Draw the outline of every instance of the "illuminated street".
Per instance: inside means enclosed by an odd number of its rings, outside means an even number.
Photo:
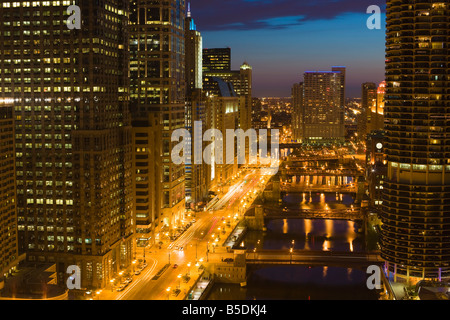
[[[187,290],[191,288],[200,274],[199,267],[209,262],[217,261],[220,257],[214,254],[212,260],[207,253],[207,247],[212,254],[226,239],[229,234],[236,225],[243,206],[249,206],[256,196],[254,192],[259,192],[268,178],[260,175],[257,169],[252,172],[244,172],[230,189],[213,208],[211,211],[197,213],[195,223],[175,241],[163,245],[161,249],[148,249],[145,257],[148,267],[139,275],[134,277],[133,281],[121,292],[105,290],[95,299],[110,300],[166,300],[170,298],[171,300],[184,299]],[[158,280],[152,280],[159,270],[169,263],[170,257],[170,266]],[[191,279],[187,284],[179,276],[189,275]],[[181,288],[181,293],[175,297],[172,293],[173,289]],[[142,250],[137,251],[142,253],[136,258],[143,259]],[[167,288],[172,288],[169,294]],[[174,269],[174,265],[179,266]],[[180,246],[183,250],[179,250]]]
[[[153,310],[162,311],[165,318],[263,316],[284,320],[279,310],[307,315],[300,304],[270,310],[277,302],[323,300],[357,301],[398,300],[450,300],[450,0],[227,0],[116,0],[2,1],[0,7],[0,234],[0,301],[81,301],[94,306],[96,301],[145,301],[148,306],[129,309],[145,312],[143,317],[155,317]],[[392,315],[375,307],[379,315]],[[353,305],[339,309],[357,311]],[[27,310],[9,306],[3,310]]]

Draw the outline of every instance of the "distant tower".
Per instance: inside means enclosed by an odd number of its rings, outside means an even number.
[[[291,93],[292,105],[292,128],[293,138],[298,141],[303,140],[303,128],[304,124],[303,120],[304,118],[303,109],[303,83],[297,83],[293,85]]]
[[[212,48],[210,49],[203,49],[203,72],[222,72],[231,71],[231,48]]]
[[[364,141],[367,135],[373,130],[371,127],[373,123],[374,113],[376,111],[377,97],[377,88],[376,84],[371,82],[367,82],[362,84],[361,114],[358,115],[358,137]]]
[[[303,119],[304,127],[303,134],[305,139],[311,143],[323,144],[341,142],[345,140],[345,132],[343,113],[343,96],[342,92],[343,88],[342,82],[344,77],[341,71],[308,71],[304,74],[302,114],[304,115]]]

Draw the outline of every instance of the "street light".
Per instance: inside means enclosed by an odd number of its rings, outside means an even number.
[[[187,276],[190,276],[190,271],[191,263],[190,262],[187,264],[188,268]]]
[[[179,279],[179,282],[178,289],[182,288],[181,287],[181,280],[182,274],[180,274],[176,277]]]

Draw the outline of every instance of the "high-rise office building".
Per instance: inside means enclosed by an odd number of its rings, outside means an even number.
[[[344,108],[343,103],[343,88],[342,81],[345,78],[341,71],[308,71],[304,73],[302,113],[303,115],[303,139],[311,143],[318,143],[320,144],[334,142],[343,142],[345,138]]]
[[[128,48],[127,23],[128,1],[122,0],[88,1],[78,1],[81,8],[81,30],[70,30],[67,25],[67,8],[71,1],[41,1],[29,2],[17,2],[1,6],[0,40],[2,44],[0,52],[0,98],[14,99],[18,227],[20,252],[27,252],[27,261],[56,263],[58,282],[63,283],[68,265],[78,265],[81,269],[82,287],[101,287],[106,285],[116,272],[130,264],[132,256],[132,240],[134,229],[134,220],[132,207],[130,119],[128,109]]]
[[[237,87],[237,93],[240,97],[239,112],[239,122],[240,128],[245,131],[251,128],[252,126],[251,116],[252,112],[252,67],[245,61],[240,67],[239,73],[240,77],[239,85]]]
[[[299,141],[303,138],[303,131],[304,133],[303,126],[304,124],[303,119],[304,119],[302,111],[303,111],[303,83],[297,83],[293,85],[291,92],[292,110],[292,129],[293,139]]]
[[[130,10],[130,75],[131,81],[130,100],[133,123],[133,133],[136,141],[140,141],[148,148],[154,148],[152,138],[155,134],[155,127],[149,123],[154,120],[159,122],[160,128],[161,148],[152,156],[148,158],[143,154],[139,160],[141,173],[152,172],[152,166],[157,165],[156,180],[159,190],[157,195],[151,197],[144,194],[150,192],[145,181],[134,181],[136,193],[140,192],[139,200],[141,209],[137,218],[139,229],[148,230],[152,228],[154,235],[150,242],[158,241],[174,233],[176,228],[181,225],[184,218],[185,208],[185,164],[176,165],[171,161],[172,148],[179,142],[172,142],[171,137],[174,130],[185,128],[185,0],[157,1],[144,1],[132,0]],[[156,201],[157,212],[152,212],[152,201]],[[133,148],[136,153],[140,145],[134,145]],[[156,179],[150,174],[146,179]]]
[[[237,95],[239,102],[237,117],[238,125],[237,123],[237,128],[246,131],[252,128],[252,75],[253,69],[246,61],[241,65],[239,70],[232,70],[229,68],[215,68],[203,67],[204,71],[203,75],[204,79],[211,79],[216,78],[221,79],[232,86],[233,92]],[[217,84],[215,81],[204,81],[204,91],[218,95],[221,94],[216,90]],[[230,60],[231,64],[231,57],[226,56],[225,51],[230,53],[230,49],[222,49],[208,49],[212,52],[220,52],[223,50],[226,57],[221,57],[225,61]],[[249,152],[249,143],[247,139],[244,147],[238,145],[238,148],[245,148],[246,160],[249,160],[248,156]]]
[[[377,88],[375,83],[370,82],[362,83],[362,91],[361,108],[360,112],[357,116],[357,127],[358,137],[364,141],[366,136],[370,131],[367,124],[371,122],[372,110],[376,108],[377,98]]]
[[[239,98],[239,127],[245,131],[251,128],[252,97],[252,75],[253,69],[246,61],[241,65],[239,70],[221,70],[205,71],[205,67],[203,74],[204,78],[220,78],[226,82],[231,83],[235,92]],[[212,82],[204,82],[204,89],[206,92],[211,91],[212,88],[208,87]]]
[[[204,87],[208,88],[208,95],[206,111],[206,126],[211,129],[216,129],[221,132],[221,136],[214,138],[214,146],[218,143],[222,143],[222,155],[214,154],[214,164],[208,167],[208,176],[207,181],[208,185],[208,189],[214,188],[218,190],[231,178],[237,173],[238,166],[236,157],[238,150],[237,138],[233,143],[228,145],[233,147],[233,152],[227,148],[227,136],[226,131],[239,129],[239,98],[233,88],[233,85],[229,82],[225,82],[223,79],[215,77],[204,77]],[[234,160],[234,163],[228,163],[227,158],[231,156]],[[210,145],[209,141],[207,144]]]
[[[194,209],[198,209],[200,205],[206,202],[208,193],[206,179],[207,165],[202,161],[199,163],[195,163],[195,159],[202,159],[202,151],[204,148],[203,135],[207,129],[206,122],[206,104],[203,90],[202,49],[202,37],[200,33],[197,29],[189,6],[185,23],[186,69],[186,115],[185,113],[186,128],[191,134],[190,146],[187,148],[186,163],[186,199],[187,205]],[[201,130],[197,128],[199,132],[194,131],[196,122],[202,122]],[[195,148],[196,145],[202,148]]]
[[[344,66],[336,66],[332,67],[332,69],[333,72],[338,72],[340,73],[341,81],[341,89],[340,93],[341,107],[344,108],[346,104],[346,67]],[[341,114],[344,115],[344,114],[345,113]]]
[[[15,168],[14,123],[14,112],[13,101],[8,102],[0,101],[0,197],[0,277],[0,290],[3,286],[4,282],[3,276],[11,272],[17,265],[19,261],[18,239],[17,226],[16,197]]]
[[[376,108],[377,94],[377,88],[375,83],[369,82],[367,82],[362,84],[362,91],[361,108],[367,110],[373,111],[374,108]]]
[[[134,118],[132,124],[133,160],[134,206],[136,214],[136,246],[140,248],[156,243],[156,235],[159,218],[161,214],[161,195],[162,191],[161,184],[161,167],[162,163],[161,158],[162,125],[158,114],[148,113],[146,118],[144,117]],[[135,253],[143,249],[136,249]]]
[[[203,72],[226,72],[231,70],[231,48],[212,48],[210,49],[203,49]]]
[[[187,96],[193,91],[203,88],[203,42],[201,34],[197,29],[195,22],[192,16],[189,5],[185,22],[185,50],[186,88]]]
[[[370,109],[368,113],[367,126],[367,133],[374,131],[382,130],[384,127],[384,115],[385,93],[385,88],[386,84],[384,80],[383,82],[381,82],[376,91],[376,96],[375,103],[372,104]]]
[[[256,130],[263,129],[267,129],[267,111],[263,109],[261,99],[257,98],[252,98],[252,125],[251,123],[252,128]]]
[[[424,1],[388,0],[387,5],[386,81],[385,129],[386,133],[387,176],[384,186],[382,218],[382,256],[386,261],[386,268],[397,280],[399,277],[411,280],[430,279],[450,279],[450,273],[450,157],[450,142],[448,134],[450,130],[450,85],[449,81],[450,7],[448,2],[438,1]]]
[[[384,131],[373,131],[367,134],[366,145],[366,159],[367,179],[369,195],[369,204],[371,208],[376,209],[378,213],[383,203],[382,196],[386,174],[387,164],[385,150],[385,135]]]

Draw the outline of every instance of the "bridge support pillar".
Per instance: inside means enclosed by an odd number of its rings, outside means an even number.
[[[356,203],[360,203],[362,202],[365,191],[365,182],[360,180],[357,177],[355,182],[357,191],[356,198]]]
[[[255,225],[257,230],[261,231],[265,231],[264,216],[264,210],[263,206],[257,206],[255,209]]]
[[[280,181],[274,181],[272,187],[272,200],[277,201],[281,198],[281,190]]]

